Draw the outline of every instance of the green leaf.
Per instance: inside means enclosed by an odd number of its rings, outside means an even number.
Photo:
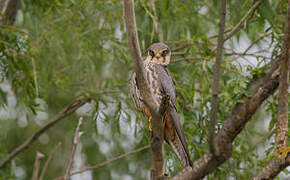
[[[263,18],[267,19],[267,20],[273,28],[274,25],[275,27],[275,22],[274,24],[276,16],[276,15],[270,4],[269,0],[263,0],[261,4],[258,9],[260,14]]]

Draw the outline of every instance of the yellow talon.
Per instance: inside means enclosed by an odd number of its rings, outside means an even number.
[[[152,116],[150,116],[148,120],[149,120],[149,130],[152,131]]]

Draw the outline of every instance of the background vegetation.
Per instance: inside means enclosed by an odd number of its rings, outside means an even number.
[[[77,150],[73,170],[78,170],[110,159],[116,156],[150,144],[150,137],[147,120],[137,111],[129,94],[128,82],[133,72],[132,61],[128,48],[126,31],[123,18],[123,2],[116,0],[100,1],[78,0],[48,1],[29,0],[21,2],[21,7],[17,12],[15,21],[11,24],[2,24],[0,28],[0,69],[1,73],[0,96],[0,161],[76,98],[89,95],[94,99],[83,106],[72,115],[63,120],[47,131],[30,147],[0,170],[0,179],[31,179],[36,152],[41,152],[46,156],[39,166],[42,168],[47,157],[58,142],[62,142],[49,165],[44,179],[52,179],[63,175],[70,157],[74,133],[80,116],[85,117],[81,130],[85,133],[81,136]],[[173,76],[177,94],[177,106],[185,133],[188,139],[189,148],[193,161],[208,152],[208,130],[211,95],[210,91],[213,79],[213,66],[215,62],[220,1],[163,0],[155,3],[159,26],[163,41],[169,45],[173,52],[172,62],[169,66],[170,74]],[[287,0],[264,0],[259,6],[247,19],[242,27],[225,45],[225,55],[222,66],[217,124],[219,128],[234,106],[244,96],[250,96],[247,84],[252,79],[262,76],[267,63],[281,54],[287,4]],[[273,156],[274,144],[274,129],[277,118],[277,95],[273,94],[262,106],[234,142],[232,157],[206,179],[248,179],[259,172]],[[151,152],[147,149],[99,168],[71,177],[87,179],[149,179]],[[151,44],[159,40],[153,23],[154,15],[149,0],[137,0],[135,4],[136,18],[141,48],[144,54]],[[227,8],[226,30],[235,26],[253,5],[255,0],[229,0]],[[171,150],[166,145],[166,172],[173,176],[183,168]],[[279,174],[279,179],[289,179],[289,173],[287,169]]]

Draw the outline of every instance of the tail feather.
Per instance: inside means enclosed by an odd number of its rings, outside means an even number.
[[[193,166],[193,164],[190,158],[189,152],[187,148],[187,144],[185,136],[178,118],[178,115],[176,109],[172,107],[169,107],[169,110],[170,118],[174,125],[175,129],[175,134],[174,139],[167,139],[168,142],[171,146],[173,150],[184,166]]]
[[[171,140],[167,140],[168,144],[169,143],[173,150],[176,155],[181,162],[183,166],[187,167],[188,166],[192,166],[192,161],[190,159],[189,155],[183,147],[182,143],[181,143],[180,139],[177,134],[176,132],[176,136],[174,140],[173,141]]]

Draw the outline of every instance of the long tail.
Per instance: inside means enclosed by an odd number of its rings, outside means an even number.
[[[192,167],[193,165],[192,161],[191,161],[189,153],[185,136],[178,118],[178,115],[176,109],[173,107],[169,107],[168,111],[170,119],[173,124],[174,134],[174,138],[167,138],[166,140],[170,145],[177,156],[182,163],[185,167],[190,166]]]
[[[193,164],[192,161],[191,161],[189,156],[184,148],[179,148],[182,147],[182,144],[179,138],[175,138],[173,141],[169,140],[168,142],[177,156],[178,158],[185,167],[190,166],[194,165]]]

